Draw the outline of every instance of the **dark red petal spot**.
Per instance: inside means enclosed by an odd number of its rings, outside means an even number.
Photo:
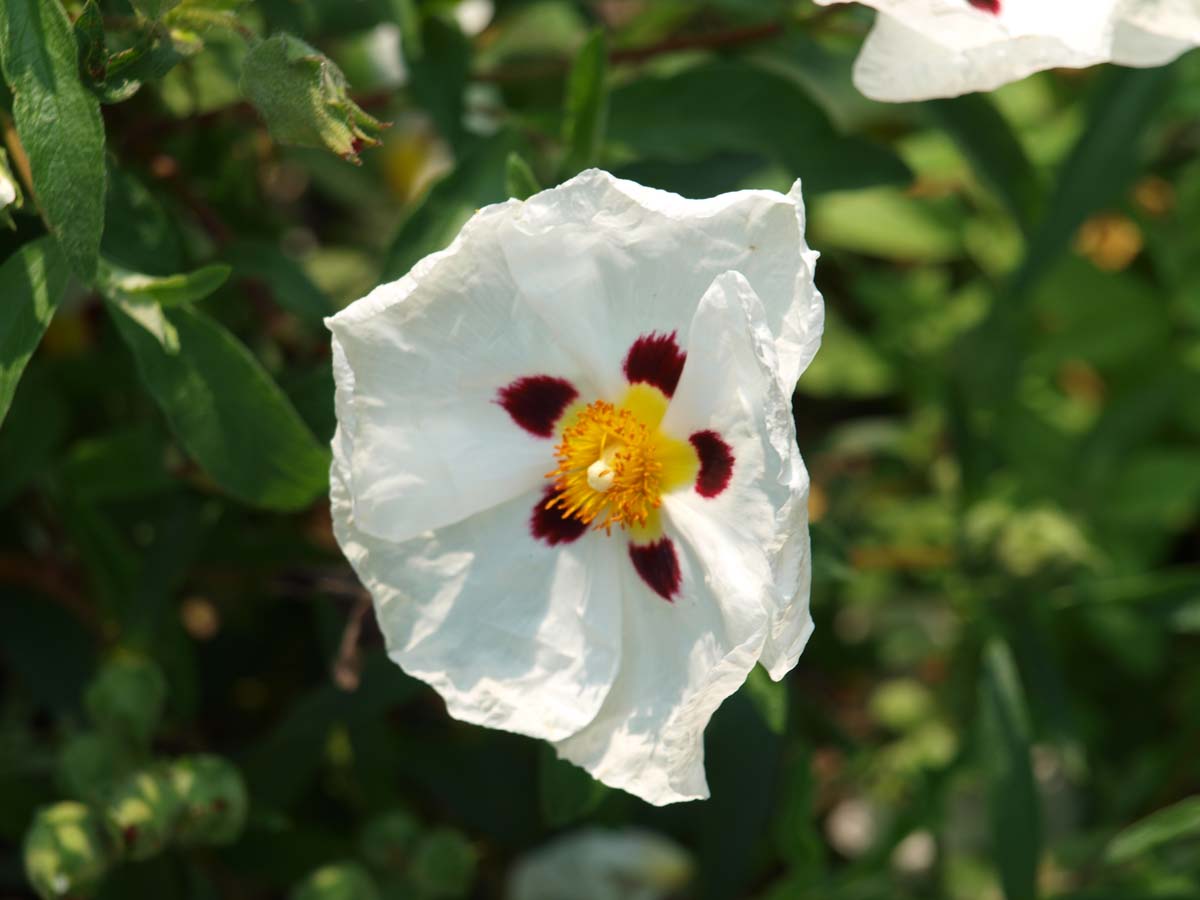
[[[578,392],[570,382],[564,379],[545,375],[537,375],[519,378],[499,391],[496,400],[509,414],[517,425],[536,436],[548,438],[553,436],[555,425],[564,411],[578,396]]]
[[[629,544],[630,557],[635,569],[646,584],[659,595],[670,602],[679,589],[681,581],[681,574],[678,560],[673,542],[669,538],[664,537],[648,545]]]
[[[971,5],[979,9],[998,15],[1001,11],[1001,0],[967,0]]]
[[[548,508],[548,504],[557,496],[552,485],[545,492],[533,509],[530,519],[530,529],[534,538],[542,541],[551,546],[574,542],[588,530],[588,525],[576,518],[563,516],[561,508]]]
[[[699,458],[700,468],[695,487],[700,495],[707,498],[714,498],[724,491],[731,479],[734,462],[733,449],[714,431],[706,430],[691,434],[690,441]]]
[[[137,841],[139,834],[139,830],[136,826],[131,824],[124,827],[122,831],[122,839],[126,847],[132,847]]]
[[[686,354],[679,348],[675,331],[667,334],[652,332],[638,338],[631,347],[624,362],[624,371],[630,383],[647,383],[658,388],[669,397],[673,395],[685,364]]]

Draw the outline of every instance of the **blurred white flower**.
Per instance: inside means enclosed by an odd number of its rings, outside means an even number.
[[[839,853],[849,859],[854,859],[862,855],[873,847],[879,831],[879,817],[875,806],[867,800],[857,797],[850,797],[839,802],[830,812],[825,823],[826,836],[831,846]]]
[[[474,36],[484,31],[491,22],[494,15],[494,5],[492,0],[460,0],[454,10],[454,17],[462,31],[469,36]]]
[[[747,190],[695,202],[591,170],[554,189],[480,210],[449,247],[331,318],[339,427],[333,443],[332,504],[336,537],[372,595],[392,659],[439,691],[457,719],[553,741],[559,754],[604,782],[659,804],[708,796],[701,739],[709,717],[760,660],[776,680],[793,667],[813,628],[809,614],[808,477],[797,451],[789,401],[793,386],[819,345],[824,306],[812,280],[817,255],[806,247],[800,185],[789,194]]]
[[[1059,67],[1081,68],[1108,61],[1129,66],[1146,67],[1166,64],[1185,51],[1200,44],[1200,3],[1195,0],[858,0],[880,11],[855,66],[855,83],[864,94],[878,100],[896,102],[955,96],[976,91],[988,91],[1042,70]],[[816,0],[824,6],[851,0]]]
[[[17,197],[17,191],[14,182],[2,172],[0,172],[0,209],[7,207],[15,201]]]
[[[591,829],[570,834],[531,854],[516,864],[508,880],[507,900],[656,900],[684,886],[691,877],[692,862],[687,853],[672,841],[652,832],[630,828],[619,831]]]
[[[894,869],[903,874],[912,876],[923,875],[931,869],[936,861],[937,853],[937,845],[934,836],[927,830],[922,829],[912,832],[896,845],[891,856],[891,862]]]

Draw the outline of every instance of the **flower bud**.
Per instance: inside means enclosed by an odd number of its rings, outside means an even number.
[[[118,833],[125,853],[131,860],[144,860],[162,851],[170,841],[181,813],[180,798],[165,767],[157,767],[136,772],[117,783],[107,794],[105,807],[108,818]]]
[[[217,756],[199,755],[176,760],[171,767],[171,779],[183,807],[177,830],[179,840],[186,844],[228,844],[238,839],[244,825],[248,807],[247,791],[240,772],[229,762]]]
[[[76,898],[88,896],[97,886],[117,857],[118,837],[104,817],[78,802],[64,802],[38,810],[26,834],[24,849],[25,870],[28,880],[38,895],[45,900],[68,897]]]
[[[380,892],[369,874],[359,863],[344,862],[325,866],[313,872],[292,892],[291,900],[380,900]]]
[[[119,658],[107,663],[88,687],[84,697],[85,706],[96,725],[105,732],[137,747],[146,747],[160,721],[166,697],[166,682],[161,672],[155,664],[147,660],[132,658]]]
[[[274,138],[281,143],[298,146],[326,148],[350,162],[358,163],[358,152],[365,146],[377,146],[379,133],[391,123],[382,123],[366,113],[349,97],[346,79],[337,65],[300,39],[288,34],[279,34],[256,45],[245,57],[241,79],[241,90],[260,112]]]

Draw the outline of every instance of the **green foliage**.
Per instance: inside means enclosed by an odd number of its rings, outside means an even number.
[[[58,0],[7,0],[0,9],[0,68],[13,96],[12,115],[21,142],[28,157],[33,191],[47,226],[73,271],[87,281],[95,275],[103,226],[105,179],[104,159],[105,139],[98,103],[80,81],[75,38],[69,20]]]
[[[164,308],[154,303],[128,302],[110,296],[110,312],[118,331],[135,358],[141,376],[181,443],[221,487],[248,503],[272,509],[297,509],[308,505],[327,485],[328,453],[316,441],[286,397],[244,347],[220,325],[202,313],[187,307]]]
[[[50,322],[66,288],[66,276],[60,255],[51,239],[43,239],[26,245],[0,264],[0,294],[6,298],[0,309],[0,425],[6,417],[22,373]]]
[[[0,839],[0,895],[58,897],[498,898],[530,855],[591,829],[652,830],[686,849],[695,873],[629,849],[590,880],[572,870],[570,900],[643,893],[692,900],[1019,900],[1188,900],[1200,894],[1197,636],[1200,632],[1200,170],[1196,157],[1200,53],[1161,69],[1047,72],[988,94],[900,107],[871,103],[852,89],[852,60],[872,14],[852,4],[668,0],[653,3],[497,2],[494,10],[452,0],[0,0]],[[451,721],[435,694],[391,664],[356,580],[333,540],[325,501],[334,417],[326,317],[445,246],[481,206],[528,197],[589,165],[689,196],[802,184],[827,314],[823,346],[794,396],[799,440],[812,481],[813,637],[796,670],[776,684],[760,670],[712,716],[704,752],[711,800],[654,810],[557,758],[552,746]]]
[[[580,50],[568,78],[563,129],[563,140],[566,150],[559,173],[564,179],[598,162],[605,134],[608,112],[607,63],[607,50],[603,32],[598,30],[591,35]]]
[[[26,835],[24,847],[25,869],[30,884],[43,900],[51,900],[65,896],[89,897],[116,860],[119,836],[105,819],[81,803],[62,802],[38,811]]]
[[[980,719],[978,739],[989,790],[989,805],[993,847],[1006,897],[1010,900],[1034,900],[1038,894],[1036,884],[1037,868],[1041,853],[1041,816],[1030,756],[1031,733],[1018,675],[1008,647],[994,640],[985,649],[979,693]]]
[[[132,747],[144,748],[159,725],[166,698],[166,683],[162,673],[154,663],[142,659],[120,657],[105,665],[88,688],[84,696],[85,705],[92,720],[103,732]]]

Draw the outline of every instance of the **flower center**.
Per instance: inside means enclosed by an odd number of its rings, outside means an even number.
[[[564,429],[555,450],[558,466],[545,477],[554,479],[555,494],[547,503],[547,509],[558,509],[565,518],[575,518],[611,534],[612,527],[644,529],[651,524],[664,492],[694,481],[699,463],[693,448],[662,433],[658,428],[668,401],[658,389],[645,385],[632,386],[620,404],[599,400],[579,408]]]

